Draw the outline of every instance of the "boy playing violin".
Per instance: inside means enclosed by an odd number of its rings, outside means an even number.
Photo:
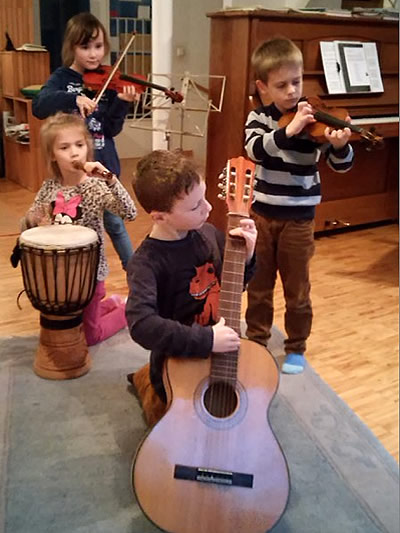
[[[303,59],[300,49],[287,38],[275,38],[264,42],[255,49],[252,58],[258,92],[261,98],[272,102],[249,113],[245,128],[245,147],[248,155],[256,164],[256,178],[251,216],[255,221],[258,232],[256,248],[257,270],[248,287],[248,305],[246,316],[248,338],[266,346],[270,337],[273,320],[273,295],[278,271],[282,281],[286,305],[285,326],[287,337],[285,341],[285,360],[281,370],[285,373],[294,374],[304,371],[306,342],[310,334],[313,316],[310,295],[309,264],[314,252],[314,224],[315,206],[321,202],[320,177],[317,166],[321,153],[325,156],[327,164],[336,172],[346,172],[351,168],[353,160],[353,149],[348,143],[351,133],[349,128],[334,130],[327,127],[325,131],[326,143],[321,144],[311,139],[303,130],[309,124],[315,122],[312,106],[306,101],[300,101],[303,87]],[[284,113],[295,110],[295,116],[286,127],[279,127],[278,122]]]

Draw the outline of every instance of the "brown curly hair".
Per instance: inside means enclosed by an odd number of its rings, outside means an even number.
[[[136,173],[133,178],[132,185],[139,202],[148,214],[153,211],[168,212],[172,210],[175,200],[181,198],[183,194],[189,193],[195,184],[199,184],[202,180],[197,164],[183,155],[181,151],[156,150],[143,157],[138,163]]]

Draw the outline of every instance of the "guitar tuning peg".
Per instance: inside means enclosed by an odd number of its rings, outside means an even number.
[[[225,184],[223,183],[218,183],[218,188],[223,189],[225,188]]]
[[[219,193],[217,196],[219,199],[224,200],[226,199],[226,194],[224,193]]]

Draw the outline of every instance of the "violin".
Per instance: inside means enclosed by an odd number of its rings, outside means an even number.
[[[347,109],[341,108],[329,108],[317,97],[308,97],[306,99],[313,109],[315,121],[317,122],[306,125],[305,131],[318,142],[326,142],[325,131],[327,125],[337,129],[349,128],[351,131],[370,143],[367,149],[376,148],[383,148],[383,137],[374,133],[373,129],[367,130],[356,125],[353,125],[345,120],[348,115]],[[285,113],[278,122],[279,127],[283,128],[289,124],[297,113],[294,110],[293,112]]]
[[[138,94],[142,94],[146,86],[164,92],[166,96],[170,98],[173,103],[177,102],[179,103],[183,101],[183,94],[158,84],[147,81],[146,77],[136,73],[134,76],[123,74],[117,69],[110,78],[107,88],[115,90],[122,93],[125,86],[134,86]],[[106,65],[102,65],[94,70],[89,70],[84,73],[83,77],[84,85],[89,89],[95,91],[100,91],[108,79],[112,71],[113,67]]]
[[[138,87],[138,92],[142,94],[144,86],[151,87],[155,89],[163,91],[173,102],[183,102],[183,95],[173,90],[157,84],[152,83],[147,81],[144,76],[136,77],[129,76],[122,74],[117,70],[119,66],[130,47],[136,36],[134,31],[130,38],[120,56],[113,66],[103,65],[97,69],[90,71],[86,71],[83,76],[84,84],[89,88],[98,92],[94,100],[95,104],[98,104],[104,92],[109,87],[121,92],[123,91],[123,87],[128,85]]]

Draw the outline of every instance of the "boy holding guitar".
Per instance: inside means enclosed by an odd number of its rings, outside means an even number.
[[[148,423],[154,422],[151,404],[146,414],[146,400],[141,393],[145,389],[152,397],[150,404],[159,402],[161,413],[165,406],[167,399],[162,379],[163,365],[167,356],[194,358],[207,358],[211,352],[219,353],[236,351],[241,342],[235,330],[226,326],[223,316],[218,321],[218,311],[220,280],[224,247],[224,235],[206,221],[211,210],[211,206],[205,197],[206,185],[194,163],[179,153],[157,149],[139,161],[133,184],[137,199],[142,206],[152,217],[153,225],[150,235],[146,238],[131,259],[127,270],[129,295],[125,310],[131,336],[138,344],[151,351],[150,365],[127,377],[133,383],[140,398]],[[231,235],[245,239],[246,248],[245,284],[254,270],[254,251],[257,234],[254,222],[250,218],[240,219],[240,226],[230,231]]]

